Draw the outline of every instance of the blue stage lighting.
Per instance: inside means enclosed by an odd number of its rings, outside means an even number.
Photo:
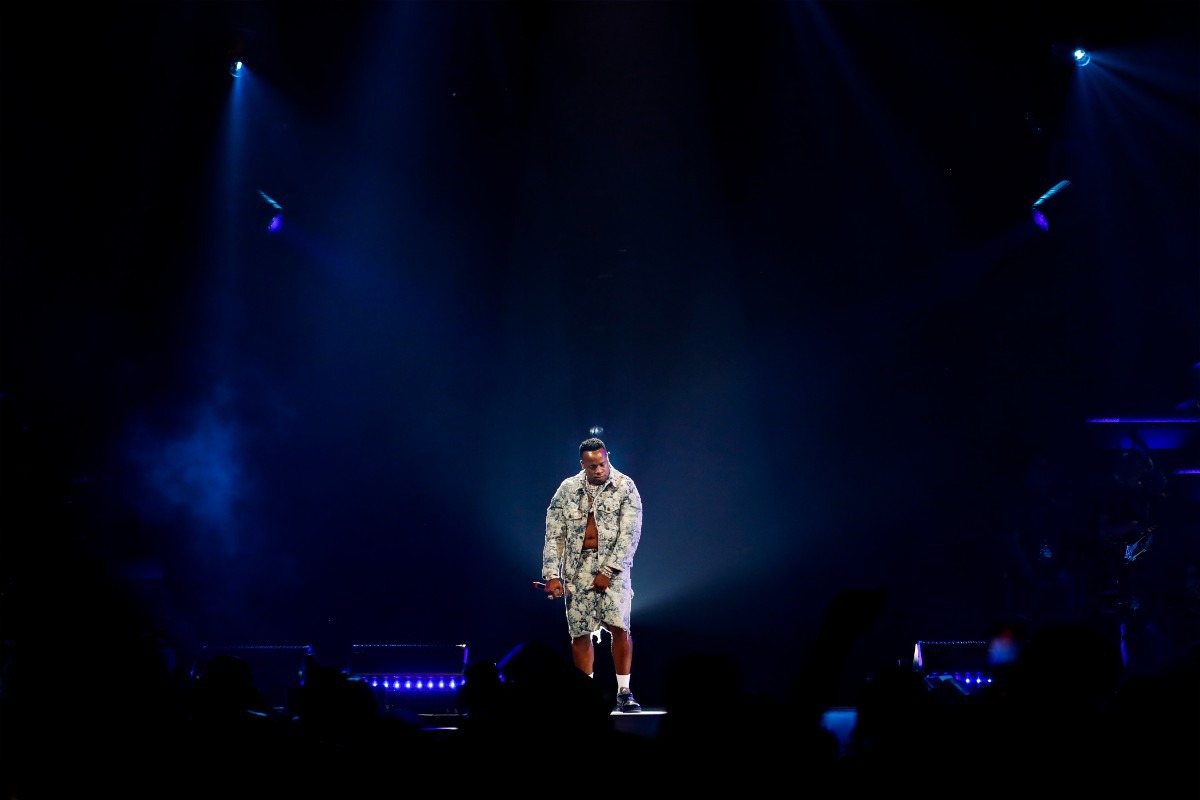
[[[268,233],[273,234],[277,233],[283,228],[283,209],[278,203],[264,192],[260,190],[259,194]]]
[[[1057,205],[1057,200],[1063,191],[1071,185],[1070,180],[1062,180],[1042,195],[1032,206],[1032,216],[1035,223],[1042,231],[1049,231],[1049,221],[1047,214],[1051,207]]]

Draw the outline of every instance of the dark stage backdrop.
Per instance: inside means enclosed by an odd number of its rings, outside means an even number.
[[[1196,413],[1200,234],[1197,6],[1167,1],[1103,10],[1094,4],[869,2],[792,3],[123,2],[89,5],[70,21],[42,7],[3,11],[3,208],[2,371],[5,640],[82,657],[148,628],[166,632],[185,661],[203,644],[311,644],[332,663],[354,642],[468,643],[472,658],[497,660],[522,641],[543,640],[569,653],[562,611],[536,591],[545,507],[559,481],[578,469],[577,444],[599,425],[616,467],[636,478],[646,507],[635,574],[635,686],[645,704],[657,703],[667,665],[698,654],[729,654],[748,690],[782,692],[808,650],[827,603],[847,587],[885,590],[884,616],[855,643],[840,696],[847,704],[870,673],[910,657],[915,640],[979,639],[1017,615],[1007,544],[1033,462],[1053,459],[1086,527],[1108,494],[1130,489],[1115,464],[1126,449],[1088,419]],[[1150,504],[1161,535],[1142,561],[1158,606],[1175,608],[1197,551],[1195,454],[1184,438],[1151,453],[1168,486]],[[1029,221],[1033,200],[1069,178],[1048,232]],[[286,211],[282,232],[261,230],[262,192]],[[1154,645],[1166,662],[1183,651],[1182,622]],[[1077,578],[1093,611],[1106,584]],[[1085,69],[1069,61],[1076,44],[1096,51]],[[235,55],[250,65],[241,79],[225,70]]]

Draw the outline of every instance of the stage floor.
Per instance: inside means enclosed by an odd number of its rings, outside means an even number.
[[[651,739],[657,736],[662,721],[668,713],[664,708],[644,707],[639,713],[623,713],[615,710],[610,713],[615,730],[619,733],[633,735]],[[823,717],[823,726],[837,737],[842,747],[846,748],[856,720],[856,709],[849,707],[838,707],[826,711]],[[423,730],[436,734],[456,731],[464,721],[464,716],[459,714],[418,714],[418,718]]]

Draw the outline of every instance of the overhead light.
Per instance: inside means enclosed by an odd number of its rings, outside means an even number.
[[[247,55],[251,55],[251,61],[254,60],[252,47],[258,36],[255,30],[248,28],[239,28],[231,33],[231,39],[229,49],[225,51],[228,59],[228,72],[235,78],[242,77],[245,73],[247,68],[244,59]]]
[[[1089,65],[1093,58],[1093,53],[1077,43],[1075,44],[1063,42],[1051,45],[1052,54],[1056,60],[1075,67],[1083,67]]]
[[[1049,231],[1049,219],[1047,214],[1054,210],[1061,208],[1061,195],[1072,183],[1068,180],[1062,180],[1053,186],[1034,202],[1031,210],[1034,223],[1043,231]]]
[[[283,210],[279,203],[259,189],[258,193],[260,202],[259,206],[266,229],[269,234],[273,234],[277,233],[282,229],[283,223]]]

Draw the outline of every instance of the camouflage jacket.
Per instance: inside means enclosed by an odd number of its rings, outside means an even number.
[[[620,572],[618,577],[627,581],[640,539],[642,526],[642,503],[635,481],[611,466],[609,478],[599,491],[596,502],[595,517],[599,541],[598,550],[600,566],[607,565]],[[588,502],[585,489],[586,473],[581,469],[577,474],[562,481],[552,498],[546,512],[545,536],[541,574],[544,580],[573,577],[579,566],[588,513]]]

